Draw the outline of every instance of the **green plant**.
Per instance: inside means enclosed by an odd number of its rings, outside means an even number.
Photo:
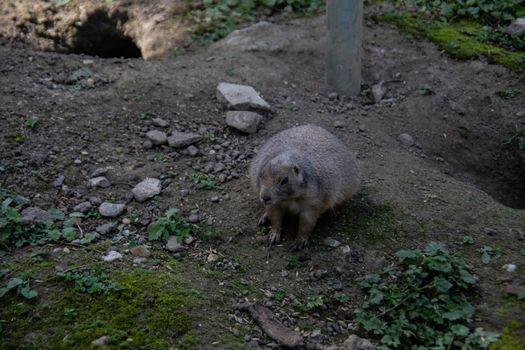
[[[25,120],[24,124],[31,129],[35,128],[36,125],[39,119],[36,117],[29,117],[29,118]]]
[[[333,295],[333,299],[342,304],[348,303],[350,300],[349,296],[347,294],[343,293],[336,293]]]
[[[39,295],[35,289],[31,289],[29,283],[29,278],[22,278],[16,277],[11,279],[4,287],[0,288],[0,299],[10,291],[16,291],[17,295],[20,295],[27,299],[32,299]]]
[[[474,240],[472,236],[468,235],[467,235],[463,237],[463,244],[467,244],[470,245],[474,244]]]
[[[303,264],[299,259],[297,256],[290,256],[288,259],[287,265],[289,269],[297,269],[302,267],[303,265]]]
[[[202,173],[195,172],[190,175],[189,179],[193,182],[198,185],[200,189],[211,190],[215,190],[219,189],[219,185],[217,183],[215,179],[215,176],[211,175],[207,175]]]
[[[286,11],[300,13],[317,12],[324,8],[325,0],[220,0],[203,0],[202,6],[195,8],[187,14],[194,27],[192,31],[193,38],[200,40],[204,44],[208,44],[224,37],[244,22],[255,20],[260,14]]]
[[[525,127],[520,128],[516,127],[515,128],[510,138],[505,141],[504,144],[506,144],[511,145],[515,147],[519,150],[525,150]]]
[[[478,20],[485,24],[496,25],[508,22],[515,17],[517,8],[515,0],[399,0],[400,3],[413,9],[418,12],[443,20],[451,20],[461,18],[468,18]]]
[[[434,92],[431,86],[427,84],[423,84],[423,85],[418,86],[417,91],[419,94],[425,96],[434,94]]]
[[[495,94],[504,99],[510,99],[520,95],[521,92],[519,90],[512,88],[507,88],[507,89],[496,92],[497,93]]]
[[[321,294],[317,294],[308,298],[307,302],[306,303],[306,307],[308,310],[321,309],[322,309],[326,308],[324,296]]]
[[[208,142],[213,142],[217,139],[213,132],[207,132],[203,134],[203,139],[207,141]]]
[[[445,245],[441,243],[432,242],[423,250],[402,250],[397,252],[398,263],[385,268],[382,273],[369,275],[359,281],[359,285],[366,291],[367,299],[356,314],[357,323],[372,336],[380,337],[380,349],[486,349],[499,338],[497,334],[478,330],[472,332],[469,327],[475,311],[467,296],[476,280],[458,256],[449,253]]]
[[[500,257],[501,253],[499,248],[493,248],[490,246],[485,246],[479,249],[481,255],[481,259],[484,264],[487,264],[493,259]]]
[[[279,301],[283,301],[284,300],[286,295],[284,291],[277,291],[274,296],[275,300]]]
[[[189,237],[190,235],[198,232],[198,226],[196,225],[187,223],[178,210],[174,208],[171,208],[166,211],[164,216],[160,218],[150,226],[148,240],[160,240],[167,241],[170,236],[176,236],[182,239]]]
[[[60,272],[56,273],[67,281],[74,282],[74,290],[80,293],[94,294],[99,295],[106,294],[111,292],[120,290],[121,289],[118,285],[111,282],[107,274],[100,270],[85,270],[81,271]]]

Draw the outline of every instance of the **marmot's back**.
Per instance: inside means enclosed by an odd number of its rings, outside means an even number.
[[[315,171],[315,174],[307,174],[319,184],[319,192],[323,197],[323,201],[327,206],[331,207],[352,196],[359,190],[359,173],[355,157],[349,149],[331,133],[320,127],[313,125],[305,125],[284,130],[272,137],[263,145],[252,163],[250,174],[254,187],[257,188],[257,176],[266,163],[278,155],[284,153],[294,154],[299,159],[310,164],[298,164]]]

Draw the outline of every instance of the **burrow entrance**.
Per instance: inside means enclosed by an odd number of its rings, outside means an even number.
[[[495,140],[489,141],[485,140],[485,144],[481,144],[477,142],[469,145],[461,144],[446,152],[443,156],[448,163],[452,166],[452,169],[446,169],[455,177],[463,181],[469,182],[486,192],[497,201],[506,206],[516,209],[525,209],[525,150],[520,150],[511,145],[505,145],[499,140]]]
[[[141,51],[132,39],[124,33],[123,25],[128,19],[127,14],[122,12],[114,12],[111,16],[105,11],[101,9],[97,9],[88,16],[87,20],[77,27],[76,33],[74,34],[71,45],[71,52],[79,54],[84,54],[106,58],[116,57],[135,58],[142,57]]]

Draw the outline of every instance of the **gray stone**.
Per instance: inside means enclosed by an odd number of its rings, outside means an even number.
[[[147,247],[143,245],[139,245],[132,248],[130,250],[131,255],[138,257],[147,258],[151,256],[151,252],[147,249]]]
[[[99,207],[99,212],[102,216],[107,217],[115,218],[121,215],[125,212],[126,208],[126,205],[121,203],[115,203],[103,202]]]
[[[270,105],[263,99],[260,96],[251,86],[233,84],[221,82],[217,88],[217,99],[227,107],[227,108],[237,110],[256,110],[264,112],[270,112]]]
[[[334,127],[337,128],[343,128],[345,125],[346,124],[342,121],[339,120],[334,122]]]
[[[85,201],[75,206],[73,209],[74,212],[86,213],[91,210],[92,206],[91,202],[87,201]]]
[[[111,186],[111,184],[107,178],[103,176],[99,176],[94,178],[89,179],[89,186],[93,188],[99,187],[100,188],[106,188]]]
[[[176,148],[188,146],[195,143],[200,141],[202,138],[202,136],[197,134],[191,133],[185,133],[177,131],[173,131],[171,135],[167,140],[170,147],[174,147]]]
[[[116,251],[113,250],[109,252],[108,253],[107,255],[103,257],[103,261],[107,262],[111,262],[117,260],[119,260],[123,258],[122,254]]]
[[[367,127],[365,124],[362,124],[358,125],[358,130],[361,132],[366,132],[368,128]]]
[[[156,127],[166,128],[169,124],[168,122],[163,119],[159,118],[153,118],[152,121],[153,125],[158,126]]]
[[[518,18],[506,28],[506,33],[510,34],[511,35],[515,35],[520,34],[525,31],[525,17],[522,17]]]
[[[182,251],[186,248],[179,242],[179,238],[175,236],[170,236],[165,246],[167,250],[173,253],[177,253]]]
[[[327,237],[323,242],[325,245],[334,248],[336,248],[341,245],[341,242],[338,241],[330,237]]]
[[[409,147],[413,146],[415,142],[412,136],[406,133],[402,133],[404,134],[400,134],[397,139],[403,145],[407,147]]]
[[[38,207],[29,207],[22,210],[21,215],[21,219],[22,223],[30,225],[36,224],[40,224],[52,221],[51,215],[46,211]]]
[[[344,343],[343,346],[343,350],[374,350],[377,348],[371,342],[365,339],[359,337],[355,335],[350,335]]]
[[[90,197],[89,196],[89,201],[92,202],[90,203],[96,206],[100,205],[102,203],[102,199],[98,197],[94,196]]]
[[[262,21],[243,29],[236,30],[231,33],[224,39],[213,45],[216,47],[222,47],[230,51],[236,49],[241,51],[264,52],[276,52],[283,51],[290,46],[290,41],[285,34],[279,25],[265,21]]]
[[[226,167],[225,166],[224,164],[219,162],[220,163],[216,163],[213,169],[214,174],[215,173],[218,173],[224,171]]]
[[[65,180],[65,176],[61,174],[62,175],[57,176],[57,178],[52,182],[53,187],[57,188],[61,187]]]
[[[387,91],[385,87],[384,89],[383,82],[381,82],[372,86],[372,93],[374,100],[375,103],[379,103],[383,98],[385,95]]]
[[[216,203],[218,203],[220,199],[219,196],[214,196],[210,198],[211,202]]]
[[[191,223],[198,223],[200,220],[200,216],[197,214],[191,214],[188,219],[188,222]]]
[[[106,346],[109,342],[109,337],[107,336],[103,336],[97,339],[92,341],[91,344],[94,346]]]
[[[190,145],[187,149],[188,152],[190,156],[197,156],[199,151],[198,148],[192,145]]]
[[[109,171],[113,169],[113,167],[111,166],[107,166],[105,167],[101,167],[94,170],[90,177],[93,178],[94,178],[106,175],[108,172]]]
[[[226,124],[231,127],[242,132],[247,133],[255,133],[260,122],[262,118],[259,114],[253,112],[245,111],[228,111],[226,115]]]
[[[95,228],[95,231],[102,235],[106,235],[111,233],[116,227],[115,224],[111,223],[107,223],[100,225]]]
[[[141,182],[134,187],[132,191],[134,198],[139,202],[143,202],[150,198],[151,198],[161,193],[161,182],[159,179],[151,178],[146,178]]]
[[[181,197],[187,197],[190,193],[190,191],[186,189],[182,189],[181,191],[180,189],[180,193]]]
[[[213,263],[219,260],[219,256],[218,255],[214,253],[210,253],[207,258],[207,262],[209,263]]]
[[[146,149],[151,149],[153,147],[153,143],[149,140],[145,140],[143,143],[143,148]]]
[[[153,145],[162,145],[167,143],[167,137],[166,133],[158,130],[151,130],[146,133],[146,137],[151,141]]]

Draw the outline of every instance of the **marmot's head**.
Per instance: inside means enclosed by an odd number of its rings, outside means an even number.
[[[306,175],[303,168],[287,154],[281,154],[269,161],[262,169],[258,177],[259,197],[263,204],[268,206],[279,202],[285,200],[301,197],[306,190]]]

